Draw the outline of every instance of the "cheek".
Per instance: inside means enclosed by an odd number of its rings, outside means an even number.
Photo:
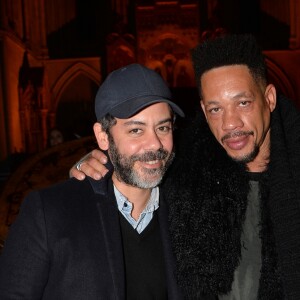
[[[251,129],[253,130],[255,135],[258,140],[262,138],[265,134],[267,126],[262,119],[261,121],[260,119],[260,122],[252,124],[253,125]]]
[[[265,116],[260,113],[256,113],[258,114],[250,114],[244,117],[243,119],[243,123],[245,128],[250,131],[259,132],[263,129],[265,121],[264,122]]]
[[[222,137],[223,133],[224,134],[222,130],[222,124],[221,119],[213,119],[211,118],[207,120],[209,127],[214,136],[218,139],[218,137]]]
[[[168,151],[171,152],[173,149],[173,135],[169,135],[171,136],[167,137],[162,141],[161,141],[163,145],[163,148]]]
[[[118,149],[119,153],[124,155],[129,156],[133,155],[139,152],[141,148],[141,147],[140,143],[135,142],[127,140],[124,140],[116,145]]]

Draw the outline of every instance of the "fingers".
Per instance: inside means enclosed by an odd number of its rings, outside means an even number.
[[[93,178],[93,179],[98,180],[104,177],[108,170],[103,164],[103,163],[94,157],[90,155],[85,160],[81,162],[80,170],[86,175]],[[103,154],[106,160],[107,160],[106,156],[102,153],[102,156]]]
[[[85,178],[85,174],[82,172],[78,170],[77,169],[75,164],[70,170],[69,173],[69,177],[73,177],[79,180],[83,180]]]
[[[107,162],[107,156],[101,151],[97,149],[93,149],[95,150],[91,151],[90,156],[94,158],[100,162],[102,164],[106,164]]]
[[[104,165],[107,161],[107,157],[106,156],[102,151],[96,149],[86,155],[77,162],[71,169],[69,173],[70,177],[74,177],[79,180],[83,180],[86,176],[92,177],[93,179],[98,180],[104,177],[108,170]]]

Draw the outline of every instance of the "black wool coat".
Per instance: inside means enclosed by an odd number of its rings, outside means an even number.
[[[167,192],[170,205],[170,230],[173,247],[177,262],[177,275],[179,283],[187,299],[200,299],[200,293],[220,295],[230,291],[234,275],[234,271],[240,262],[242,241],[241,236],[247,203],[247,197],[249,189],[249,180],[248,173],[245,167],[231,160],[212,134],[202,114],[193,123],[184,130],[178,140],[176,161],[169,173],[164,183],[164,187]],[[300,114],[290,101],[281,96],[277,99],[277,106],[271,116],[271,154],[268,169],[260,183],[261,199],[261,212],[262,266],[258,299],[278,300],[285,299],[300,300]]]
[[[124,264],[121,233],[118,212],[111,179],[105,178],[97,182],[91,179],[87,179],[82,182],[72,179],[49,188],[31,193],[23,202],[20,213],[11,228],[0,259],[0,299],[35,299],[94,300],[126,299]],[[161,196],[158,217],[165,260],[167,285],[169,299],[182,300],[174,276],[174,259],[171,249],[167,222],[168,210],[166,204]]]

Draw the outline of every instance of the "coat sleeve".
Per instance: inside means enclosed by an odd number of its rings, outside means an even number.
[[[42,201],[38,192],[33,192],[23,201],[20,212],[16,220],[11,227],[7,238],[5,242],[2,254],[0,256],[0,298],[4,300],[9,299],[28,299],[33,300],[42,298],[44,289],[48,278],[49,268],[49,257],[47,245],[47,235]]]

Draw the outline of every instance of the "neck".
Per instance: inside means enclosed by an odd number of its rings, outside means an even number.
[[[146,206],[150,197],[152,189],[144,189],[132,186],[118,180],[114,173],[112,179],[114,184],[119,191],[132,203],[133,207],[131,215],[136,221]]]
[[[265,161],[266,160],[262,161],[258,161],[256,162],[254,161],[247,164],[247,169],[248,167],[249,172],[255,172],[260,173],[266,171],[267,167],[269,161]]]

